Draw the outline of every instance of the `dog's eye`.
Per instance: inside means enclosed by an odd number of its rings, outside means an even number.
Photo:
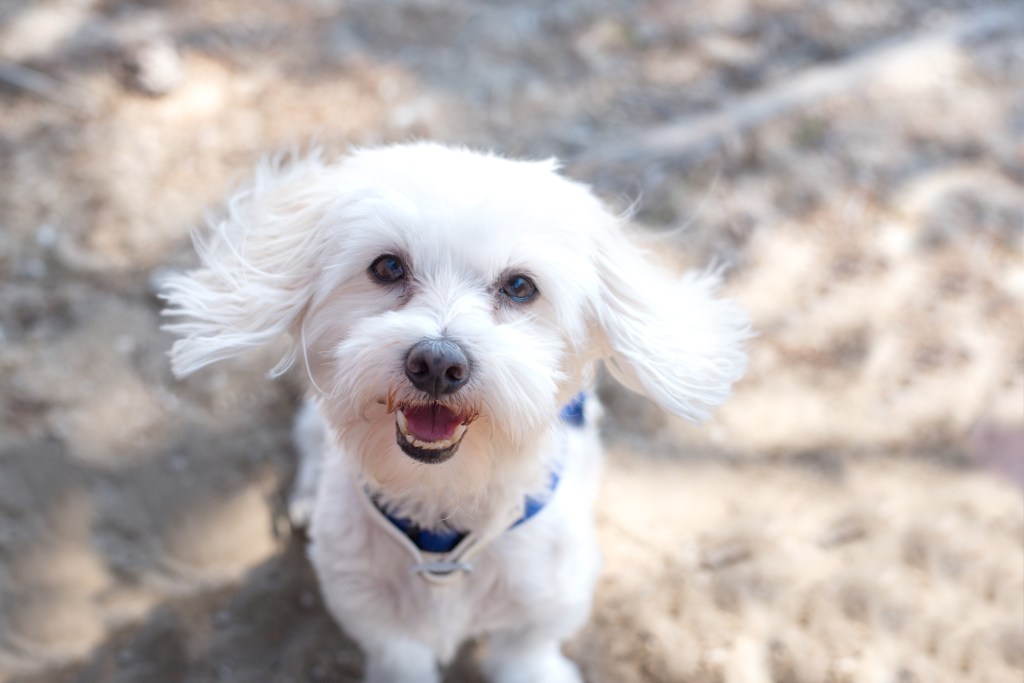
[[[382,255],[373,262],[370,267],[370,271],[375,278],[382,282],[391,283],[406,278],[405,266],[399,258],[391,255]]]
[[[537,293],[537,289],[532,280],[524,275],[516,274],[509,277],[499,291],[504,295],[513,301],[522,303],[531,300]]]

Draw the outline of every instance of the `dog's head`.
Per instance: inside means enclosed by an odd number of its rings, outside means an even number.
[[[554,162],[522,162],[428,144],[366,149],[331,165],[315,155],[285,166],[270,164],[260,169],[252,185],[231,198],[225,216],[196,241],[203,268],[169,281],[167,314],[186,318],[169,327],[183,336],[172,348],[173,369],[180,377],[220,359],[287,337],[291,348],[272,373],[280,373],[296,362],[305,366],[325,416],[371,480],[382,487],[411,488],[443,472],[471,486],[534,450],[558,422],[559,409],[587,383],[595,361],[603,359],[617,379],[677,414],[700,420],[725,398],[744,367],[745,319],[732,304],[713,298],[717,278],[707,275],[671,279],[648,262],[622,234],[621,220],[608,213],[586,188],[557,174]]]

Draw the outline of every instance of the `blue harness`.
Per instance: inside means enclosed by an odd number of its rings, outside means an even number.
[[[395,517],[386,512],[377,502],[372,502],[388,521],[405,535],[421,552],[438,553],[446,553],[451,551],[466,537],[466,532],[445,529],[433,530],[421,528],[409,519]],[[550,471],[547,495],[541,497],[525,496],[523,515],[509,527],[518,527],[539,513],[544,507],[559,483],[560,477],[556,471]],[[586,397],[584,393],[580,393],[560,411],[560,419],[569,426],[580,428],[584,426],[584,408]]]

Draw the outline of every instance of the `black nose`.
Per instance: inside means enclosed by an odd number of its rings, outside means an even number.
[[[405,362],[405,374],[414,386],[434,397],[455,392],[468,381],[470,374],[469,362],[465,354],[458,345],[447,339],[422,340],[410,349]]]

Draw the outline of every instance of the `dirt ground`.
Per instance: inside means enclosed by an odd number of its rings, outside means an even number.
[[[618,208],[636,202],[636,221],[666,259],[683,267],[728,262],[727,292],[749,310],[757,331],[749,374],[712,424],[691,427],[607,382],[601,386],[610,456],[598,513],[606,565],[590,623],[566,648],[593,683],[1018,683],[1024,668],[1024,4],[967,0],[652,0],[480,2],[391,0],[213,1],[0,1],[0,680],[10,683],[358,681],[362,656],[325,613],[299,538],[283,518],[283,500],[295,468],[287,431],[300,382],[264,380],[267,357],[248,357],[178,383],[170,376],[155,287],[166,272],[194,264],[187,234],[263,154],[317,142],[339,154],[351,145],[426,137],[528,156],[557,156]],[[477,681],[470,647],[448,680]]]

